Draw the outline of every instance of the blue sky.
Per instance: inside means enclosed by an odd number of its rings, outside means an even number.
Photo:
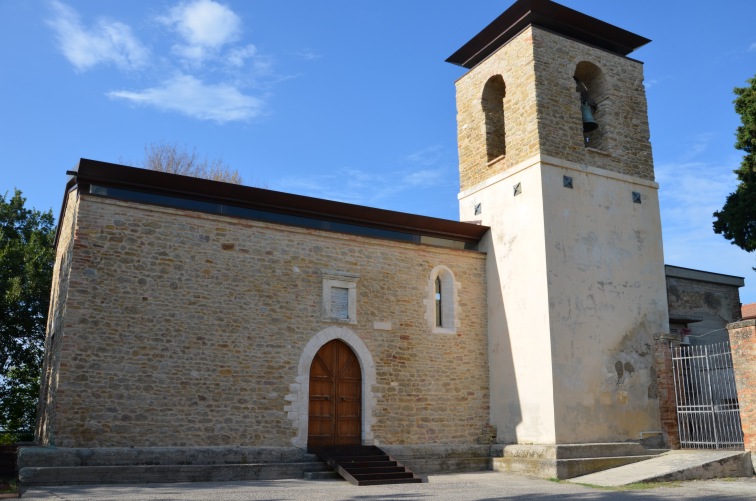
[[[139,162],[146,144],[163,141],[180,144],[224,161],[240,171],[246,183],[296,193],[451,219],[459,217],[454,82],[465,71],[443,61],[509,6],[510,0],[357,1],[351,0],[161,1],[131,0],[127,2],[22,0],[0,0],[0,192],[21,188],[30,206],[59,212],[66,175],[81,157],[113,162]],[[660,188],[666,263],[746,277],[741,300],[756,303],[756,257],[735,247],[711,230],[711,215],[735,187],[734,170],[742,155],[733,146],[738,119],[732,108],[732,89],[756,74],[756,3],[751,0],[692,1],[688,0],[564,0],[560,3],[654,40],[630,56],[644,62],[656,173]]]

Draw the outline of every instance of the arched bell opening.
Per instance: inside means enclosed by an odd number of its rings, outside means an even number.
[[[481,102],[482,107],[485,119],[485,127],[487,160],[489,163],[505,156],[506,152],[506,143],[504,101],[506,90],[506,86],[502,75],[495,75],[488,80],[484,87]]]
[[[606,150],[606,141],[608,125],[608,90],[605,76],[599,67],[589,61],[583,61],[577,64],[574,75],[576,87],[576,92],[579,97],[579,106],[578,110],[581,118],[583,134],[583,143],[585,147],[601,150]]]

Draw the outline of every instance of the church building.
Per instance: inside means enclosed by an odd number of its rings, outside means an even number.
[[[303,462],[309,446],[376,445],[422,473],[490,468],[564,478],[598,468],[596,458],[641,456],[644,445],[661,445],[660,409],[654,361],[654,337],[669,330],[658,195],[651,150],[642,63],[627,56],[647,39],[548,0],[518,0],[447,60],[468,70],[456,83],[461,223],[82,159],[67,181],[56,241],[57,252],[37,430],[39,449],[26,451],[27,481],[44,483],[31,466],[171,466]]]

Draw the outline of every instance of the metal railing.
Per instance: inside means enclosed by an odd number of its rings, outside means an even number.
[[[729,341],[717,344],[697,346],[680,346],[672,349],[673,370],[680,440],[682,448],[729,449],[744,449],[744,443]]]

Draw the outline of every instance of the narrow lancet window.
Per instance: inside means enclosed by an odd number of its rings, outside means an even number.
[[[436,324],[437,327],[443,327],[442,304],[442,285],[441,278],[437,277],[435,281],[435,302]]]

